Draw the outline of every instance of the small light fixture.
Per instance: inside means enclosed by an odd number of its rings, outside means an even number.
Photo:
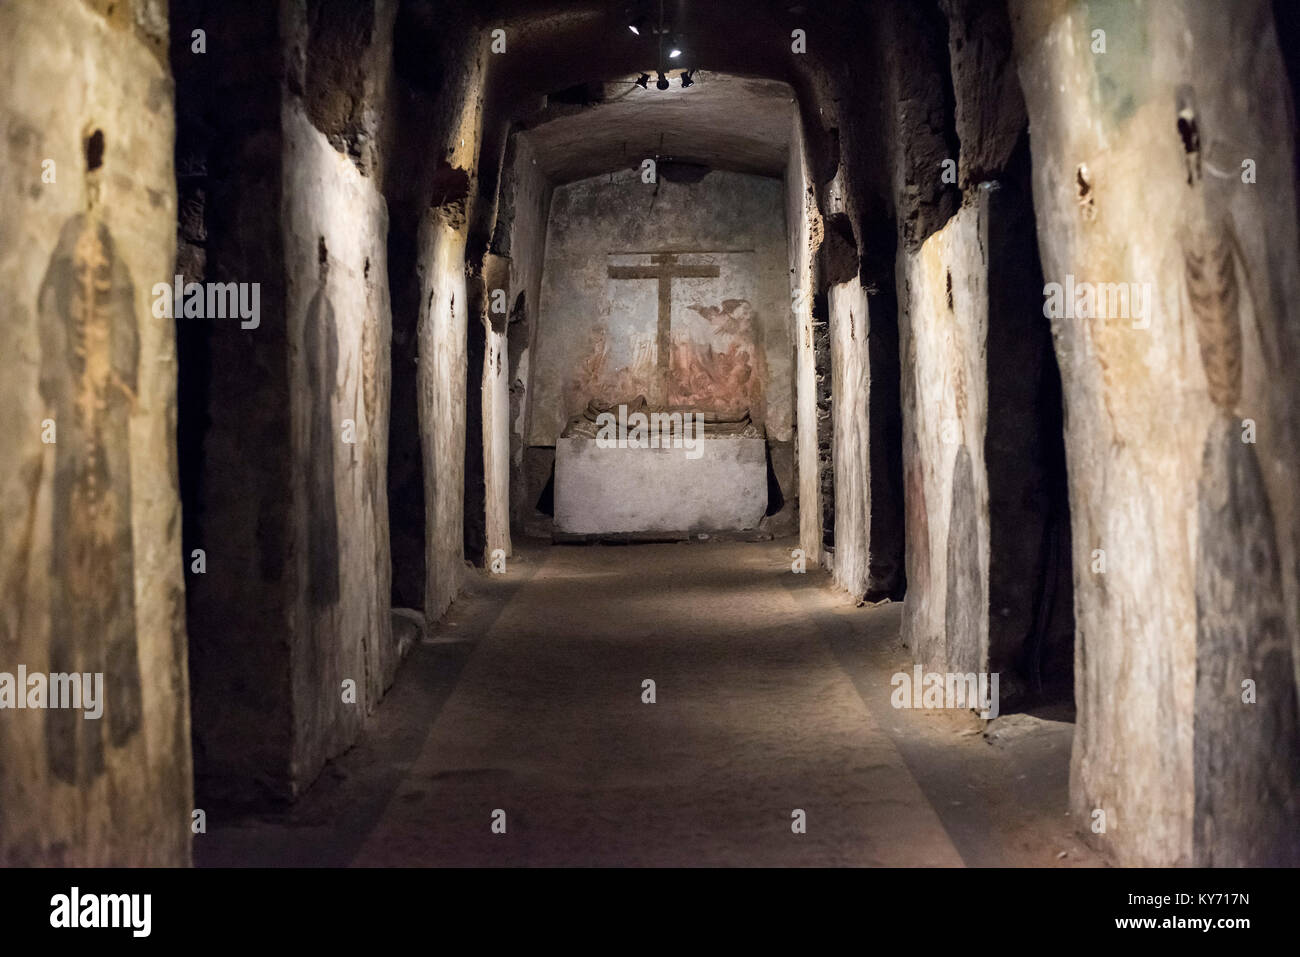
[[[668,55],[670,59],[675,59],[681,56],[682,51],[678,48],[673,48]]]
[[[636,81],[636,85],[648,90],[648,83],[650,79],[650,74],[642,73]]]
[[[693,85],[693,80],[692,75],[694,71],[683,71],[680,75],[681,85],[683,88],[687,88]]]
[[[663,71],[657,71],[658,77],[656,84],[657,89],[662,90],[668,89],[670,84],[666,76]]]
[[[633,21],[628,25],[631,32],[639,36],[641,35],[641,31],[645,24],[646,18],[642,16]]]

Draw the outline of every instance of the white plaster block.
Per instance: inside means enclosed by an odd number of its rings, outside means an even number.
[[[558,531],[575,534],[744,530],[757,527],[767,507],[766,449],[764,439],[732,437],[700,440],[694,448],[600,448],[594,438],[571,437],[556,440],[555,525]]]

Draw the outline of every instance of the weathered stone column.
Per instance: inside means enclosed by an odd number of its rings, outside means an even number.
[[[809,565],[821,564],[823,541],[821,473],[823,465],[818,439],[824,416],[818,401],[819,384],[814,336],[813,297],[815,282],[815,251],[821,240],[821,218],[817,208],[800,116],[793,119],[785,186],[788,263],[791,279],[791,310],[796,340],[795,376],[796,454],[799,506],[799,545]]]
[[[1047,641],[1048,635],[1035,635],[1042,541],[1049,514],[1039,396],[1049,364],[1046,324],[1037,305],[1038,278],[1028,197],[1013,188],[989,182],[974,187],[958,214],[901,263],[905,471],[907,496],[909,598],[904,611],[903,637],[919,661],[935,672],[998,672],[1002,706],[1014,706],[1036,677],[1025,660],[1027,640]],[[1068,633],[1067,610],[1056,621]]]
[[[1056,341],[1064,388],[1075,572],[1077,729],[1072,763],[1071,808],[1127,864],[1256,864],[1296,861],[1299,744],[1294,670],[1300,641],[1297,565],[1297,309],[1300,293],[1290,97],[1267,2],[1194,0],[1133,4],[1014,0],[1011,5],[1019,72],[1030,118],[1038,233]]]
[[[902,636],[921,663],[934,672],[999,673],[999,709],[1018,705],[1046,671],[1042,653],[1054,642],[1069,649],[1069,595],[1056,595],[1043,576],[1044,554],[1049,550],[1052,492],[1047,474],[1051,439],[1059,440],[1047,323],[1043,319],[1025,150],[1023,105],[1011,63],[1010,27],[996,5],[944,0],[946,20],[934,24],[908,7],[894,20],[910,46],[928,50],[928,69],[951,77],[951,101],[943,84],[905,60],[892,64],[899,96],[896,186],[900,208],[915,211],[901,221],[897,276],[902,388],[907,584]]]
[[[9,678],[0,719],[0,865],[186,865],[190,860],[191,779],[184,596],[175,438],[176,358],[172,320],[155,309],[154,285],[172,283],[176,245],[176,187],[172,162],[173,110],[166,16],[156,4],[122,2],[100,14],[96,5],[5,3],[0,9],[0,117],[0,319],[0,434],[7,448],[0,477],[0,667]],[[80,696],[51,709],[53,685],[38,699],[18,670],[34,675],[89,673],[97,703]]]
[[[467,313],[464,269],[465,233],[435,214],[420,226],[421,269],[428,284],[422,300],[418,331],[420,424],[425,467],[426,551],[425,613],[427,621],[435,621],[445,612],[460,589],[463,570],[463,499],[465,412],[464,389]]]
[[[490,253],[485,257],[486,321],[481,323],[486,345],[481,380],[483,466],[485,489],[485,536],[484,559],[489,568],[503,568],[500,563],[511,554],[510,511],[510,410],[507,329],[509,318],[509,289],[512,262],[507,258]]]
[[[492,243],[493,253],[506,258],[508,269],[502,286],[506,294],[507,315],[503,317],[504,353],[502,360],[506,388],[509,467],[508,506],[505,546],[509,552],[512,528],[522,533],[536,510],[536,496],[528,494],[530,487],[526,470],[527,426],[532,397],[531,356],[535,340],[552,184],[537,165],[533,149],[524,136],[514,134],[508,141],[502,189]]]
[[[872,522],[870,436],[871,388],[868,339],[869,333],[868,297],[856,276],[856,268],[852,280],[833,284],[828,291],[831,393],[833,398],[831,451],[834,471],[834,549],[832,575],[838,585],[860,599],[869,591],[869,553],[872,543]],[[851,263],[856,267],[856,245],[851,250]]]
[[[184,154],[202,174],[187,194],[199,211],[182,225],[203,235],[198,254],[187,248],[187,279],[259,284],[261,313],[250,326],[214,320],[182,330],[183,341],[196,343],[181,381],[205,383],[185,421],[191,544],[207,551],[207,571],[193,583],[190,605],[195,663],[195,733],[201,794],[232,800],[294,797],[310,785],[325,762],[352,745],[364,717],[394,679],[397,662],[389,614],[391,575],[387,497],[391,316],[388,286],[388,212],[382,189],[387,157],[376,131],[385,108],[396,4],[388,0],[348,8],[288,0],[257,18],[215,15],[204,21],[212,60],[186,61],[180,90],[193,112],[184,118]],[[227,101],[243,105],[228,128],[203,129],[204,118],[216,114],[224,125]],[[278,58],[284,70],[266,70]]]

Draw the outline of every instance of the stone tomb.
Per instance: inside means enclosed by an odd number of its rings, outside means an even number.
[[[676,410],[650,411],[642,400],[632,406],[602,407],[590,403],[585,413],[572,419],[557,442],[554,491],[555,531],[567,535],[654,533],[677,535],[756,529],[767,508],[766,438],[745,414],[739,417]]]

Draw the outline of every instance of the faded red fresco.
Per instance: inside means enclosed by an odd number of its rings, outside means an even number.
[[[912,457],[905,470],[904,514],[908,553],[911,563],[908,573],[908,578],[919,583],[924,587],[929,578],[930,548],[928,517],[926,507],[924,474],[916,457]]]
[[[608,328],[598,327],[593,331],[579,368],[566,389],[566,415],[578,414],[592,398],[603,404],[616,404],[644,395],[653,406],[679,407],[693,411],[735,414],[747,411],[755,422],[762,424],[765,416],[765,388],[768,375],[761,339],[756,335],[757,315],[748,299],[726,299],[718,307],[695,304],[688,307],[709,323],[709,338],[705,342],[676,331],[671,337],[671,350],[666,372],[658,369],[653,342],[643,343],[629,365],[610,369]]]

